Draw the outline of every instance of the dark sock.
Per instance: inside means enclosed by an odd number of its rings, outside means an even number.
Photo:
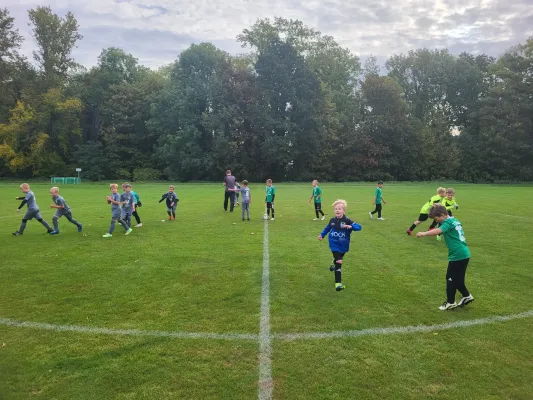
[[[176,216],[175,212],[173,210],[172,215],[174,219]]]
[[[438,223],[437,221],[436,223],[435,219],[430,226],[431,229],[436,227]]]
[[[171,212],[169,211],[167,211],[168,216],[171,216]]]
[[[342,282],[341,277],[342,269],[341,271],[341,267],[338,263],[335,268],[335,283],[340,283]]]
[[[414,224],[413,223],[409,229],[410,231],[414,231],[414,229],[415,229],[417,225]]]
[[[319,218],[319,211],[317,210],[315,210],[316,216],[316,218]]]

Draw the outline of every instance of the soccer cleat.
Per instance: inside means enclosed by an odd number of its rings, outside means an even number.
[[[314,221],[320,220],[317,218],[313,218],[313,222]]]
[[[81,223],[78,227],[78,232],[82,232],[83,225]]]
[[[271,220],[274,221],[274,217],[272,217]]]
[[[325,215],[323,215],[321,219],[323,221],[325,219]]]
[[[377,218],[377,220],[384,221],[385,219],[381,217]]]
[[[23,234],[21,232],[17,231],[16,231],[12,233],[12,235],[16,236],[20,236]]]
[[[52,231],[48,233],[51,235],[55,235],[59,234],[59,231]]]
[[[333,264],[331,265],[330,265],[329,269],[332,273],[335,269],[335,266]]]
[[[142,224],[142,223],[140,223],[135,226],[137,228],[144,226]]]
[[[128,228],[128,230],[126,230],[125,235],[129,235],[133,230],[132,228]]]
[[[444,310],[449,310],[453,309],[457,307],[457,304],[455,303],[448,303],[446,300],[439,308],[439,310],[446,311]]]
[[[410,237],[412,235],[412,231],[408,228],[406,231],[406,232]]]
[[[108,233],[105,234],[101,237],[105,238],[109,238],[112,237],[112,234]]]
[[[470,303],[474,301],[474,297],[470,294],[470,295],[466,297],[462,297],[459,302],[458,305],[459,307],[463,307]]]
[[[168,220],[171,220],[173,218],[170,216],[168,216]]]
[[[344,290],[346,286],[341,283],[336,283],[335,286],[335,290],[338,291]]]

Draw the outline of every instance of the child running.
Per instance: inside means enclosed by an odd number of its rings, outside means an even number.
[[[27,210],[23,218],[20,226],[18,230],[12,233],[14,236],[18,236],[22,235],[26,227],[27,222],[35,218],[39,222],[46,228],[48,233],[54,232],[53,231],[49,224],[41,217],[39,208],[36,202],[35,195],[30,189],[30,185],[26,183],[20,184],[20,190],[26,195],[21,197],[16,197],[16,200],[22,200],[22,202],[18,208],[17,207],[17,212],[21,212],[20,211],[24,205],[27,205]]]
[[[378,213],[378,220],[384,220],[384,218],[382,218],[382,204],[380,203],[386,204],[386,202],[382,196],[382,191],[383,183],[384,182],[380,181],[377,183],[377,187],[375,191],[375,195],[373,201],[373,205],[374,203],[375,207],[374,211],[370,212],[369,213],[370,219],[373,219],[373,214]]]
[[[72,217],[72,213],[70,208],[65,201],[63,197],[59,195],[59,187],[53,187],[49,190],[52,196],[53,204],[50,205],[51,208],[56,209],[56,212],[52,219],[53,221],[54,230],[49,234],[55,235],[59,234],[58,218],[65,216],[68,221],[77,226],[78,233],[82,231],[82,224],[80,223]]]
[[[361,231],[362,227],[350,219],[345,215],[347,207],[347,201],[340,199],[333,203],[335,217],[331,219],[326,227],[317,237],[321,241],[329,232],[329,244],[333,257],[333,265],[330,266],[330,271],[335,271],[335,290],[338,291],[345,289],[341,279],[343,259],[345,253],[349,251],[350,239],[352,231]]]
[[[179,199],[174,191],[174,187],[175,186],[171,185],[169,186],[169,190],[167,193],[163,194],[161,199],[159,201],[160,204],[163,200],[166,200],[168,219],[169,220],[175,220],[177,203],[179,202]]]
[[[309,204],[313,199],[314,203],[316,217],[312,220],[315,221],[319,220],[319,212],[322,216],[321,220],[325,220],[325,215],[323,211],[321,210],[322,202],[322,195],[323,193],[320,187],[318,187],[318,181],[313,179],[312,184],[313,188],[312,195],[309,200]]]
[[[418,219],[412,224],[410,228],[408,228],[406,232],[408,235],[412,235],[412,233],[419,224],[428,219],[428,210],[433,204],[442,202],[445,196],[445,188],[439,187],[437,190],[437,195],[433,196],[429,201],[425,203],[420,212]],[[428,230],[433,229],[429,228]]]
[[[132,194],[134,199],[134,207],[132,213],[133,217],[136,219],[137,225],[134,226],[137,228],[142,227],[142,223],[139,215],[138,214],[138,208],[142,206],[139,195],[134,190],[130,189]],[[132,188],[130,184],[126,182],[122,186],[123,191],[125,191],[125,185],[130,185],[130,188]]]
[[[446,190],[446,196],[442,203],[445,207],[447,209],[448,213],[449,216],[453,216],[453,214],[452,210],[454,209],[458,209],[458,205],[455,199],[455,191],[453,188],[449,188],[447,189]],[[432,228],[433,229],[436,225],[435,221],[431,224],[430,228]],[[437,235],[437,240],[440,241],[441,239],[441,235]],[[441,224],[438,224],[439,228]]]
[[[105,238],[111,238],[117,221],[122,225],[126,232],[125,235],[129,235],[132,231],[132,229],[126,223],[122,218],[121,201],[121,196],[118,192],[118,184],[110,184],[111,195],[105,197],[109,205],[111,204],[112,217],[110,227],[108,232],[102,236]]]
[[[131,228],[131,220],[132,216],[135,211],[135,200],[133,195],[131,192],[131,186],[128,182],[123,185],[124,192],[120,195],[120,200],[122,204],[122,218],[126,223]]]
[[[267,179],[266,184],[267,184],[266,188],[266,192],[265,203],[267,211],[267,217],[271,216],[270,215],[270,211],[272,211],[272,217],[271,219],[273,222],[274,218],[274,202],[276,191],[275,193],[275,188],[272,184],[272,179]]]
[[[470,257],[470,253],[461,224],[458,220],[448,214],[446,207],[441,204],[433,204],[429,210],[429,216],[441,224],[440,227],[426,232],[420,232],[416,234],[417,237],[443,235],[448,249],[448,256],[449,260],[446,278],[446,285],[447,300],[438,308],[443,311],[465,306],[475,300],[466,287],[465,282],[465,276]],[[460,292],[462,296],[458,304],[455,302],[456,291]]]

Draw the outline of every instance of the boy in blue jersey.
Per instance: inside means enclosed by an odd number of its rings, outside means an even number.
[[[53,235],[59,234],[58,219],[64,216],[68,221],[77,226],[78,233],[82,231],[82,224],[80,223],[72,217],[72,213],[70,208],[65,201],[63,197],[59,195],[59,187],[53,187],[49,190],[52,196],[53,204],[50,205],[51,208],[56,209],[56,213],[53,217],[53,221],[54,231],[49,233]]]
[[[168,219],[169,220],[175,220],[177,203],[179,202],[179,199],[177,195],[174,191],[175,189],[173,185],[169,185],[169,191],[163,195],[159,202],[160,203],[164,200],[166,200]]]
[[[24,183],[20,185],[20,190],[26,195],[21,197],[16,197],[16,200],[22,200],[22,202],[18,208],[17,207],[17,212],[21,212],[20,211],[24,205],[27,205],[27,210],[23,218],[22,217],[22,222],[18,230],[12,233],[14,236],[18,236],[22,235],[26,227],[26,222],[34,218],[39,222],[46,228],[48,233],[54,232],[53,231],[47,222],[41,217],[39,208],[36,202],[35,195],[30,189],[30,184]]]
[[[448,249],[448,256],[449,260],[446,278],[446,288],[447,300],[438,308],[443,311],[453,309],[457,307],[463,307],[475,300],[465,285],[465,277],[466,271],[470,258],[470,253],[461,223],[456,219],[448,214],[448,211],[444,205],[440,204],[433,204],[429,210],[428,215],[440,224],[440,227],[426,232],[421,232],[417,233],[416,237],[443,235]],[[461,293],[462,297],[457,304],[455,298],[457,290]]]
[[[133,217],[136,219],[137,225],[134,226],[136,227],[142,227],[142,223],[139,215],[138,214],[138,208],[142,206],[139,195],[134,191],[130,189],[132,196],[133,194],[134,202],[134,207],[132,213]],[[131,186],[129,183],[125,182],[122,186],[123,191],[126,191],[125,188],[126,185],[130,185],[131,188]]]
[[[105,238],[110,238],[115,228],[116,222],[118,222],[122,225],[126,232],[125,235],[129,235],[132,231],[132,230],[126,223],[122,218],[122,211],[120,206],[124,203],[121,202],[121,196],[118,192],[118,184],[110,184],[111,195],[105,197],[109,205],[111,204],[112,217],[110,227],[108,232],[102,236]]]
[[[135,202],[133,194],[131,192],[131,184],[124,184],[123,187],[125,191],[121,194],[120,199],[122,206],[122,218],[126,223],[131,228],[131,220],[133,212],[135,212]]]
[[[384,220],[384,218],[382,218],[382,204],[380,203],[386,204],[386,202],[382,196],[382,192],[383,182],[379,181],[377,185],[377,187],[375,191],[375,195],[373,201],[373,205],[374,203],[375,207],[374,211],[370,212],[369,213],[370,219],[373,219],[373,214],[378,213],[378,220]]]
[[[350,241],[350,236],[353,231],[361,231],[362,227],[347,217],[345,214],[347,207],[347,201],[340,199],[333,203],[335,217],[331,219],[323,231],[318,235],[318,239],[321,240],[329,233],[329,244],[333,257],[333,265],[330,266],[330,271],[335,271],[335,290],[338,291],[345,289],[341,279],[343,259],[345,253],[349,251]]]

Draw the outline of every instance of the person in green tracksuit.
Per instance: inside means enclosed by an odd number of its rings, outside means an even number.
[[[266,184],[267,184],[266,188],[266,192],[265,203],[267,210],[267,215],[269,218],[271,210],[272,214],[271,220],[274,220],[274,203],[275,195],[276,193],[275,188],[272,184],[272,179],[267,179]]]
[[[445,193],[446,189],[440,186],[437,190],[437,195],[433,196],[429,201],[424,204],[420,212],[418,219],[406,231],[408,235],[412,235],[412,233],[417,226],[422,222],[428,220],[428,211],[431,206],[436,203],[441,203],[445,197]]]
[[[428,213],[429,217],[440,223],[440,227],[429,231],[417,233],[416,237],[443,235],[448,249],[448,256],[449,262],[446,277],[446,285],[447,300],[438,308],[441,310],[449,310],[458,307],[463,307],[475,300],[465,285],[465,277],[466,271],[470,258],[470,253],[461,223],[455,218],[449,215],[446,207],[442,204],[434,204],[429,209]],[[456,291],[460,292],[462,297],[458,303],[455,302]]]
[[[323,193],[321,189],[318,185],[318,181],[313,179],[312,183],[313,189],[312,195],[309,200],[309,204],[313,199],[315,210],[316,218],[313,219],[314,221],[319,220],[319,212],[322,216],[321,220],[325,220],[325,215],[323,211],[321,210],[322,202],[322,195]]]

